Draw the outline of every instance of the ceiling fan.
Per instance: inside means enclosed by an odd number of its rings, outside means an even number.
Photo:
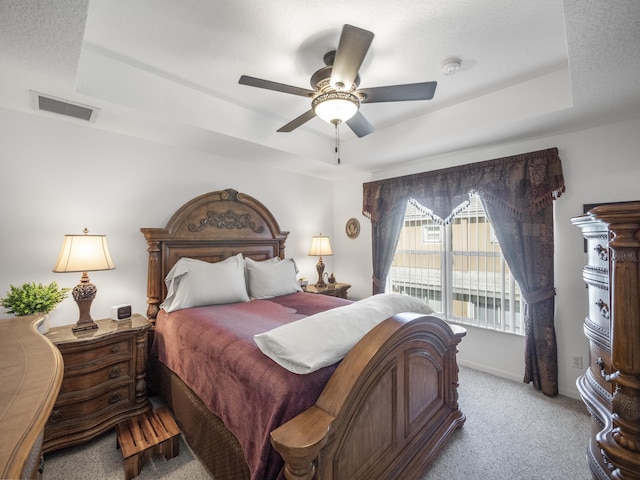
[[[373,103],[424,100],[429,100],[434,97],[437,81],[368,88],[359,88],[360,78],[358,71],[366,55],[374,36],[372,32],[348,24],[343,27],[337,50],[328,52],[324,57],[325,66],[316,71],[311,78],[310,83],[313,90],[288,85],[245,75],[240,76],[240,84],[311,98],[311,109],[277,130],[279,132],[290,132],[316,116],[336,126],[345,122],[358,137],[362,137],[374,131],[374,127],[369,123],[359,110],[361,103]]]

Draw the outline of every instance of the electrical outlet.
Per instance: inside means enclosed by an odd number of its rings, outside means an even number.
[[[572,355],[571,358],[571,363],[572,367],[578,369],[582,369],[583,367],[583,357],[580,355]]]

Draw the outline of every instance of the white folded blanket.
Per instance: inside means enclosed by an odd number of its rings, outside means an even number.
[[[353,347],[361,339],[374,327],[386,319],[398,313],[409,312],[428,314],[434,313],[433,309],[420,300],[406,295],[396,294],[377,294],[351,304],[315,314],[254,336],[254,340],[263,353],[285,368],[295,373],[306,374],[340,361]]]

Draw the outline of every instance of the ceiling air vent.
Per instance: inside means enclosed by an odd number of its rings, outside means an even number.
[[[73,103],[47,95],[42,94],[37,92],[31,91],[31,97],[32,107],[37,110],[50,112],[66,116],[91,122],[95,121],[99,109],[92,107],[76,103]]]

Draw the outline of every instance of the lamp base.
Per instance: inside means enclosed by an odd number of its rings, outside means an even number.
[[[90,315],[90,308],[93,298],[88,298],[90,299],[76,300],[80,312],[79,319],[76,324],[72,329],[73,333],[89,331],[90,330],[97,329],[98,325],[94,322]]]
[[[71,329],[74,334],[78,333],[81,333],[89,331],[96,329],[98,329],[98,325],[92,320],[88,320],[90,321],[82,322],[77,322],[75,326]]]
[[[325,267],[321,255],[319,259],[319,260],[316,266],[316,267],[318,274],[318,280],[315,286],[319,288],[323,288],[327,286],[323,279],[323,274]]]
[[[79,318],[76,324],[72,329],[72,333],[84,332],[96,329],[99,327],[98,326],[91,317],[90,312],[91,305],[96,295],[97,289],[93,284],[89,283],[88,278],[89,277],[83,278],[80,284],[76,285],[72,291],[72,295],[78,306],[79,310]]]

